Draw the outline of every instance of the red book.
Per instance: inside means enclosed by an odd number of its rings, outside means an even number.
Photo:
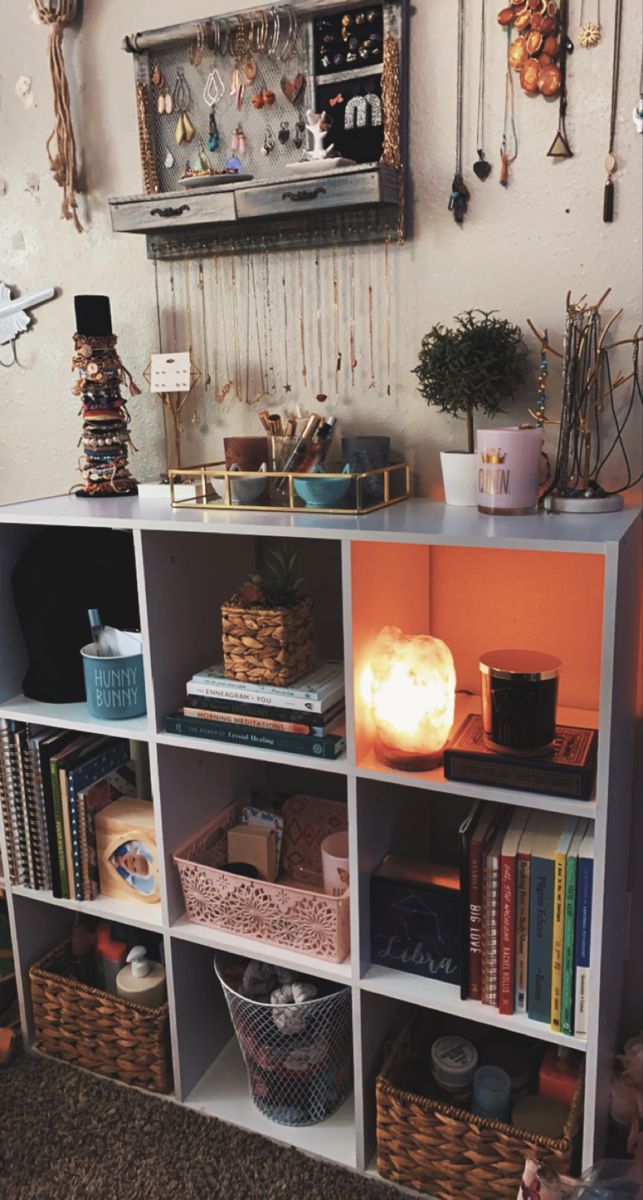
[[[520,842],[528,817],[528,809],[517,809],[513,815],[503,841],[500,868],[500,935],[498,997],[499,1013],[507,1015],[513,1014],[514,1006],[516,908],[516,860]]]
[[[493,833],[497,817],[498,805],[489,802],[484,805],[471,837],[469,865],[469,999],[480,1001],[482,997],[482,940],[483,878],[483,865],[486,846]]]

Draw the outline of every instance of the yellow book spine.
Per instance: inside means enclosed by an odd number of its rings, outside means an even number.
[[[564,922],[566,867],[566,854],[556,851],[554,865],[554,918],[552,944],[552,974],[551,997],[551,1013],[550,1022],[552,1030],[561,1031],[562,999],[563,958],[564,950]]]

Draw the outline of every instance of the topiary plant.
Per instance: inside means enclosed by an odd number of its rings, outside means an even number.
[[[437,324],[424,336],[418,363],[414,370],[419,380],[419,390],[429,404],[456,417],[466,417],[468,452],[474,453],[474,412],[478,411],[491,418],[503,411],[503,403],[512,397],[525,376],[527,350],[523,341],[520,327],[494,315],[496,310],[488,312],[473,308],[455,317],[456,329],[450,329]]]

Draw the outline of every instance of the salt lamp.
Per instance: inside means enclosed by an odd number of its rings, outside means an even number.
[[[452,655],[446,644],[439,639],[425,635],[407,635],[395,626],[385,626],[373,644],[370,660],[370,705],[376,731],[375,754],[380,761],[397,769],[419,771],[431,769],[439,764],[454,721],[456,675]]]

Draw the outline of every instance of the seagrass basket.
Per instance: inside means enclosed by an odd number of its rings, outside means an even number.
[[[231,601],[222,605],[222,637],[225,673],[227,678],[259,685],[286,686],[311,669],[316,661],[313,639],[313,603],[311,597],[303,597],[296,605],[276,608],[243,607]]]
[[[581,1131],[583,1114],[584,1076],[581,1072],[562,1138],[556,1140],[529,1134],[511,1125],[481,1117],[447,1103],[418,1095],[404,1087],[407,1066],[413,1058],[418,1021],[409,1024],[389,1045],[376,1085],[377,1131],[377,1169],[384,1178],[443,1200],[515,1200],[526,1160],[530,1157],[549,1164],[562,1174],[568,1174]],[[428,1071],[430,1058],[426,1053],[424,1060]]]
[[[154,1092],[165,1094],[173,1090],[168,1005],[150,1008],[116,997],[64,975],[69,940],[56,947],[30,968],[29,973],[35,1031],[35,1044],[38,1049],[58,1059]]]

